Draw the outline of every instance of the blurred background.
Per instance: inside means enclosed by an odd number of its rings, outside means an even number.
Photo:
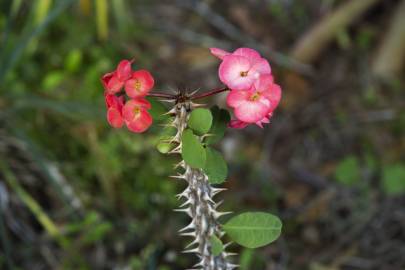
[[[176,231],[188,222],[187,216],[171,211],[181,203],[173,196],[184,187],[184,183],[169,180],[176,158],[162,155],[155,149],[159,130],[158,126],[141,135],[110,128],[107,123],[100,76],[114,69],[119,60],[135,58],[135,68],[148,68],[155,77],[158,91],[177,89],[205,91],[220,86],[217,74],[219,61],[209,53],[209,46],[231,50],[240,47],[249,47],[259,50],[270,62],[277,82],[283,88],[283,99],[270,124],[263,129],[252,127],[241,130],[228,130],[225,138],[218,146],[226,156],[230,169],[222,209],[227,211],[262,210],[279,215],[284,223],[282,237],[271,245],[257,250],[242,249],[234,245],[230,249],[240,254],[235,260],[242,270],[304,269],[315,270],[361,269],[405,270],[405,116],[404,105],[405,1],[385,0],[211,0],[137,1],[117,0],[0,0],[0,269],[144,269],[151,270],[186,269],[196,261],[194,256],[180,253],[189,240],[177,235]],[[225,107],[224,94],[205,101]]]

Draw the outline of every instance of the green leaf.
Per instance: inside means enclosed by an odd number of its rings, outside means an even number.
[[[188,125],[196,134],[201,135],[205,134],[210,130],[212,123],[213,116],[212,115],[209,109],[199,108],[194,110],[193,110],[190,115],[188,122]]]
[[[336,168],[335,173],[335,177],[338,182],[344,185],[348,186],[352,186],[359,182],[360,176],[359,163],[358,159],[354,156],[348,156],[339,163]]]
[[[146,98],[151,104],[151,108],[149,111],[149,112],[156,123],[157,122],[162,122],[167,120],[171,117],[165,113],[167,113],[167,108],[159,101],[154,98],[150,97],[146,97]]]
[[[223,227],[224,231],[228,234],[231,239],[237,243],[245,247],[251,248],[255,248],[263,246],[268,244],[276,240],[280,236],[281,232],[282,224],[279,218],[271,214],[266,213],[262,212],[246,212],[248,213],[243,213],[230,219]]]
[[[389,195],[396,195],[405,194],[405,166],[400,164],[393,164],[395,165],[390,165],[383,168],[382,184],[383,186],[384,191]]]
[[[182,157],[187,164],[194,168],[203,168],[205,167],[206,157],[206,151],[199,139],[196,135],[194,135],[192,131],[188,129],[185,129],[182,135]]]
[[[212,136],[208,136],[205,141],[206,144],[214,144],[221,140],[224,135],[225,131],[230,120],[230,116],[228,111],[223,109],[221,109],[217,106],[213,106],[211,110],[213,117],[213,123],[209,133]]]
[[[209,182],[212,184],[218,184],[223,183],[226,179],[228,172],[228,168],[226,163],[220,152],[216,150],[209,147],[207,147],[206,150],[206,162],[205,166],[204,171],[207,174]]]
[[[163,154],[165,154],[172,150],[176,145],[175,143],[169,141],[172,140],[175,135],[177,131],[175,127],[169,126],[163,129],[159,137],[159,138],[158,142],[156,146],[159,152]]]
[[[222,242],[216,235],[212,235],[210,241],[211,246],[211,250],[214,256],[218,256],[224,249],[223,243]]]

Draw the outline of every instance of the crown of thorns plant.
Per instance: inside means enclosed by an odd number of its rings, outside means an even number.
[[[218,270],[227,270],[237,268],[237,264],[233,263],[229,257],[236,254],[226,250],[231,242],[223,244],[225,238],[249,248],[258,248],[274,241],[280,236],[282,224],[279,218],[271,214],[263,212],[249,212],[236,215],[223,224],[218,220],[231,212],[220,212],[218,208],[222,202],[214,202],[214,196],[225,189],[217,186],[226,180],[228,171],[227,165],[220,152],[213,147],[223,137],[227,127],[240,129],[252,124],[263,128],[263,124],[268,124],[281,99],[281,88],[274,81],[269,62],[256,51],[249,48],[240,48],[231,53],[218,48],[211,48],[211,53],[221,61],[218,71],[219,79],[225,86],[202,93],[187,93],[180,91],[175,94],[152,92],[155,80],[148,70],[132,70],[133,60],[122,60],[115,70],[102,76],[108,123],[115,128],[127,127],[131,132],[142,133],[152,125],[153,119],[150,112],[152,106],[146,96],[171,102],[173,106],[167,111],[168,118],[162,130],[157,149],[164,154],[178,154],[182,158],[176,166],[178,173],[171,178],[185,180],[188,186],[177,197],[185,201],[177,211],[186,213],[192,221],[178,232],[183,236],[192,237],[192,241],[186,246],[184,253],[195,253],[199,260],[191,269]],[[208,110],[195,101],[221,92],[227,92],[227,106],[232,109],[234,119],[231,120],[229,112],[216,106]]]

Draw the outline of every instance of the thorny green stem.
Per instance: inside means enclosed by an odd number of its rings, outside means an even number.
[[[192,220],[191,223],[179,231],[182,236],[189,236],[194,239],[186,248],[185,253],[195,253],[199,258],[199,262],[194,265],[192,269],[209,270],[232,270],[238,266],[227,262],[228,257],[235,254],[222,251],[219,255],[215,256],[212,252],[211,243],[211,237],[214,235],[220,238],[225,234],[221,230],[220,225],[217,219],[221,216],[227,214],[226,212],[218,212],[217,207],[221,204],[214,202],[213,197],[224,189],[216,188],[212,187],[208,181],[208,176],[200,169],[193,168],[187,164],[183,159],[177,166],[182,168],[183,172],[173,177],[177,179],[184,179],[187,183],[187,187],[183,192],[177,195],[179,199],[183,198],[186,200],[177,211],[184,212],[189,215]],[[187,121],[194,105],[190,100],[184,100],[176,103],[170,112],[175,116],[172,126],[176,127],[177,133],[172,140],[179,145],[169,153],[181,153],[181,137],[183,132],[187,127]]]

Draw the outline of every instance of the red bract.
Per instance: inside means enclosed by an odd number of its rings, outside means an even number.
[[[154,85],[154,80],[151,74],[146,70],[140,70],[133,72],[132,77],[128,80],[126,81],[125,86],[125,90],[128,96],[132,98],[142,97],[146,96],[153,87]]]
[[[114,94],[120,91],[124,85],[127,79],[128,80],[131,76],[131,62],[128,60],[122,60],[118,65],[116,70],[112,72],[105,74],[102,78],[102,82],[104,87],[108,94]]]
[[[137,133],[141,133],[148,129],[151,124],[153,120],[151,116],[147,110],[151,108],[150,103],[146,99],[142,98],[138,98],[136,99],[132,99],[126,102],[123,109],[123,117],[128,129],[133,132]]]
[[[149,92],[153,88],[154,80],[151,74],[146,70],[131,71],[131,61],[126,60],[122,60],[118,65],[115,71],[105,74],[102,78],[102,82],[105,89],[105,98],[107,109],[107,119],[110,125],[116,128],[122,127],[124,123],[130,131],[138,133],[143,132],[152,124],[152,118],[147,110],[151,108],[150,103],[144,98]],[[116,96],[125,85],[125,91],[131,99],[125,103],[125,95]]]
[[[122,114],[122,111],[124,103],[124,97],[122,96],[118,97],[110,94],[105,94],[105,100],[107,108],[107,118],[108,122],[112,127],[116,128],[120,128],[122,127],[124,122]]]

